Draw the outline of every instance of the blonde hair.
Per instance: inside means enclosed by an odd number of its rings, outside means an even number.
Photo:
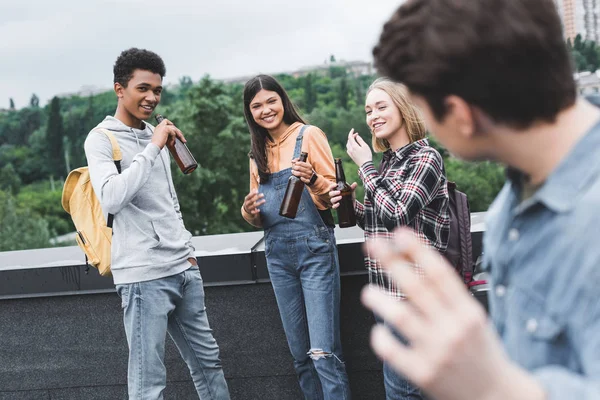
[[[386,78],[377,78],[369,87],[367,91],[367,95],[374,89],[382,90],[390,96],[394,104],[399,111],[401,115],[410,143],[423,139],[426,135],[426,126],[420,109],[410,100],[408,90],[406,86]],[[372,143],[373,149],[377,152],[383,152],[390,149],[389,141],[382,139],[378,139],[372,132]]]

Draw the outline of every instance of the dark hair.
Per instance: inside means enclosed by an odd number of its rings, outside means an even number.
[[[149,71],[158,74],[163,78],[167,72],[162,58],[155,53],[148,50],[135,48],[131,48],[122,52],[117,59],[113,67],[114,79],[114,83],[118,83],[127,88],[128,83],[132,77],[135,70],[137,69]]]
[[[376,67],[380,73],[405,84],[413,92],[424,97],[438,120],[443,120],[446,113],[445,98],[450,95],[459,96],[468,103],[479,108],[497,122],[523,129],[540,120],[552,122],[560,111],[574,104],[577,95],[569,55],[562,34],[561,23],[553,0],[407,0],[384,26],[378,45],[373,50]]]
[[[244,115],[251,134],[251,139],[252,149],[250,154],[256,163],[261,182],[268,181],[270,170],[269,172],[266,148],[266,140],[273,140],[267,130],[256,123],[250,110],[250,104],[258,92],[262,89],[275,92],[281,97],[284,109],[283,122],[290,125],[296,122],[305,123],[298,113],[294,105],[284,89],[276,79],[268,75],[259,75],[246,82],[243,93],[244,111]]]

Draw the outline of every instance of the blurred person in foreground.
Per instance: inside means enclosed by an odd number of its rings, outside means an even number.
[[[372,287],[365,289],[362,301],[407,338],[410,345],[399,343],[385,326],[377,326],[371,340],[376,353],[435,399],[586,399],[600,399],[600,304],[597,293],[600,282],[600,248],[596,243],[600,230],[600,156],[600,111],[583,99],[578,99],[569,55],[564,41],[559,17],[553,0],[410,0],[404,3],[385,25],[373,55],[379,72],[406,85],[420,108],[433,135],[453,154],[467,160],[494,160],[507,166],[507,183],[488,210],[484,240],[484,267],[491,275],[490,324],[482,307],[470,296],[454,272],[439,255],[421,246],[411,232],[399,231],[393,243],[369,243],[370,249],[384,264],[409,300],[399,303]],[[405,264],[421,264],[427,276],[419,281]]]

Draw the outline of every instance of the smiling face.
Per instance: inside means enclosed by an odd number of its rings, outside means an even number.
[[[115,117],[128,126],[138,128],[142,127],[142,121],[148,119],[152,114],[156,106],[159,104],[162,92],[162,79],[160,75],[147,70],[135,69],[126,87],[123,87],[119,82],[115,83],[115,91],[117,94],[119,103]]]
[[[372,133],[377,139],[388,140],[395,135],[399,133],[402,126],[403,120],[399,110],[394,103],[391,97],[384,91],[380,89],[373,89],[368,93],[365,104],[366,118],[366,122]]]
[[[254,97],[251,101],[249,107],[254,121],[260,126],[264,128],[270,133],[280,130],[283,123],[284,115],[284,108],[282,100],[277,92],[261,89]]]

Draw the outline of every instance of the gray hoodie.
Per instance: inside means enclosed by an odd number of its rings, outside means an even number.
[[[190,241],[192,236],[185,228],[171,176],[169,154],[166,147],[161,150],[151,142],[153,127],[147,123],[144,130],[135,129],[127,126],[114,117],[108,116],[97,127],[112,131],[120,146],[123,157],[121,164],[122,173],[119,175],[113,160],[111,145],[107,136],[94,128],[88,135],[84,146],[93,188],[100,201],[104,213],[114,213],[111,268],[115,284],[124,284],[152,280],[180,273],[190,267],[188,257],[194,257],[194,249]]]

